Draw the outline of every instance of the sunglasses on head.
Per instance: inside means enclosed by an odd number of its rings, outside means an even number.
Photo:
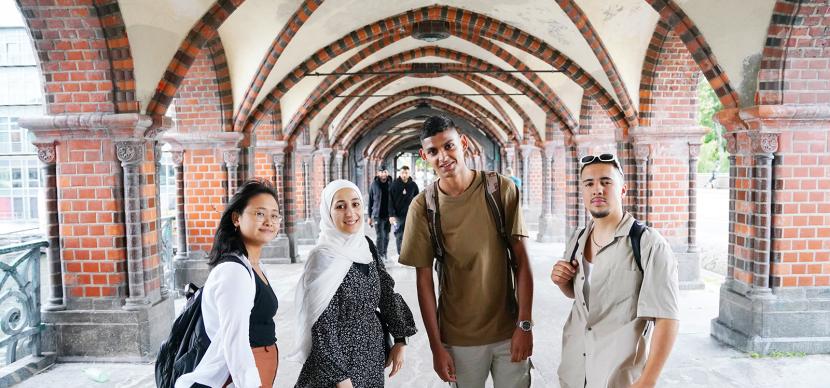
[[[606,153],[607,154],[593,155],[587,155],[581,158],[580,162],[583,166],[589,164],[597,162],[611,162],[618,163],[617,159],[615,155]]]
[[[588,165],[595,163],[612,163],[621,173],[622,171],[621,166],[617,158],[614,154],[604,153],[606,154],[594,155],[587,155],[581,158],[580,161],[581,167],[580,171]]]

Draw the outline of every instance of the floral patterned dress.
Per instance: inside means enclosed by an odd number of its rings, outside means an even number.
[[[329,388],[348,378],[355,388],[384,387],[384,369],[385,361],[382,326],[375,312],[378,307],[392,337],[398,338],[411,336],[416,333],[415,323],[411,311],[401,296],[394,292],[394,282],[379,259],[374,245],[370,239],[369,243],[374,259],[374,264],[353,264],[326,309],[312,327],[312,345],[310,354],[303,366],[295,388]]]

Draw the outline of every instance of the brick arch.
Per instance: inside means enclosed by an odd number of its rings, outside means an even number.
[[[504,90],[489,82],[483,77],[470,73],[465,74],[453,74],[452,77],[459,79],[467,79],[473,82],[473,84],[477,86],[476,90],[480,93],[486,93],[490,92],[495,93],[506,93]],[[503,101],[506,103],[518,114],[525,124],[525,129],[529,129],[532,135],[536,141],[541,141],[538,130],[526,111],[509,96],[501,96]],[[552,115],[550,112],[546,112],[546,116]],[[527,133],[523,133],[523,138],[526,138]],[[497,108],[500,106],[494,103],[493,103]],[[493,99],[492,95],[487,97]]]
[[[603,43],[599,35],[593,27],[588,18],[574,0],[556,0],[561,9],[563,10],[580,32],[587,43],[595,55],[598,61],[609,79],[616,94],[620,100],[623,110],[629,122],[633,122],[637,114],[627,90],[621,78],[614,62]]]
[[[245,0],[217,0],[199,20],[194,25],[184,39],[176,53],[173,57],[157,87],[154,96],[148,104],[147,114],[153,116],[160,116],[165,114],[170,103],[175,96],[182,81],[186,76],[190,67],[206,43],[218,35],[218,29],[237,8],[243,4]]]
[[[494,140],[499,146],[503,147],[506,145],[497,135],[498,131],[488,122],[484,122],[473,116],[468,112],[451,105],[439,101],[428,99],[417,99],[396,105],[379,114],[362,126],[353,131],[348,138],[344,138],[335,144],[344,144],[343,149],[348,149],[352,146],[354,142],[377,125],[387,119],[416,106],[423,103],[427,103],[435,109],[451,113],[463,118],[480,129]]]
[[[299,7],[286,24],[283,29],[275,38],[271,46],[267,52],[244,96],[234,123],[234,128],[240,128],[244,125],[245,119],[250,113],[251,107],[261,91],[263,84],[270,74],[284,50],[302,26],[319,6],[323,3],[324,0],[305,0]]]
[[[695,24],[673,0],[644,0],[660,14],[660,19],[670,26],[674,32],[682,41],[719,98],[724,108],[736,108],[740,105],[738,96],[729,82],[729,78],[718,63],[716,58],[702,34]],[[646,56],[653,55],[650,45]]]
[[[228,70],[221,41],[218,36],[208,41],[195,57],[188,70],[181,82],[174,97],[176,113],[177,127],[180,132],[228,132],[233,130],[232,126],[233,110]]]
[[[524,74],[539,90],[528,88],[524,82],[511,74],[503,73],[489,75],[523,91],[535,102],[542,107],[548,106],[571,128],[576,127],[576,123],[567,107],[563,104],[555,92],[535,73]],[[322,64],[318,59],[313,56],[304,63],[299,65],[280,82],[266,98],[267,102],[259,106],[252,116],[252,118],[243,131],[248,132],[265,116],[269,109],[276,110],[280,109],[279,98],[293,86],[300,82],[301,78]],[[379,38],[343,63],[332,72],[346,72],[362,60],[383,48],[405,37],[408,33],[395,30],[391,33],[387,33]],[[481,47],[498,56],[517,69],[529,69],[524,63],[507,51],[496,45],[489,40],[465,30],[456,30],[455,35]],[[301,109],[307,109],[311,99],[329,88],[339,77],[335,76],[327,76],[316,89],[316,94],[312,94]]]
[[[137,111],[139,105],[135,100],[134,68],[129,43],[120,8],[115,0],[71,1],[46,0],[37,2],[16,2],[31,34],[43,78],[43,85],[47,114],[82,113],[128,113]]]
[[[640,88],[640,126],[677,127],[691,127],[697,124],[697,82],[700,72],[698,65],[685,46],[683,41],[674,32],[668,24],[661,21],[657,24],[644,64]]]
[[[422,93],[437,94],[452,93],[444,89],[428,86],[420,86],[398,92],[393,96],[385,98],[367,109],[347,126],[344,130],[336,135],[334,143],[352,131],[358,123],[374,116],[398,101],[407,97],[417,96]],[[495,123],[501,128],[507,128],[507,125],[499,119],[491,112],[479,104],[468,98],[461,96],[445,95],[440,97],[449,100],[472,113],[485,117]],[[509,141],[514,141],[519,138],[516,132],[511,133],[504,130],[506,136]]]
[[[381,71],[398,65],[404,62],[419,58],[430,56],[435,56],[460,61],[470,68],[481,70],[499,70],[501,69],[481,59],[456,51],[436,46],[424,46],[390,56],[361,69],[368,72]],[[307,100],[305,106],[312,105],[308,108],[297,112],[291,122],[286,127],[286,131],[290,134],[309,122],[310,118],[318,113],[333,99],[335,95],[343,92],[358,82],[369,77],[365,75],[352,75],[326,91],[319,87]],[[519,88],[524,92],[530,88]],[[315,101],[311,105],[309,101]]]
[[[394,30],[405,30],[414,23],[424,20],[443,20],[470,29],[472,33],[509,44],[549,62],[583,88],[607,109],[618,125],[625,127],[636,124],[627,122],[621,109],[600,84],[573,61],[543,41],[525,32],[486,16],[470,11],[448,6],[433,5],[402,13],[365,26],[353,31],[330,45],[319,50],[298,68],[313,68],[326,62],[330,58],[377,38],[387,31]],[[246,128],[258,119],[256,113],[263,114],[273,108],[267,104],[273,99],[265,99],[260,105],[248,121]]]
[[[775,4],[762,55],[761,66],[758,78],[759,83],[756,98],[757,104],[783,104],[796,103],[801,104],[830,103],[830,91],[826,85],[809,85],[829,77],[810,68],[810,62],[829,58],[826,49],[821,42],[826,40],[826,36],[815,35],[810,32],[810,28],[826,28],[830,23],[830,16],[827,12],[826,4],[814,1],[798,2],[779,0]],[[806,53],[810,49],[816,49],[823,54],[817,57]],[[823,65],[821,71],[827,68]]]
[[[552,115],[562,121],[562,115],[569,119],[570,113],[564,106],[557,108],[553,101],[544,97],[540,92],[524,83],[525,82],[509,73],[490,73],[489,76],[499,80],[515,88],[543,109],[547,114]],[[359,86],[352,93],[372,94],[379,89],[376,85],[384,77],[376,77]],[[455,74],[455,76],[462,77],[473,83],[477,82],[492,90],[498,89],[484,77],[474,74]],[[351,101],[352,97],[346,97],[332,112],[326,120],[323,127],[327,132],[333,120],[346,105]],[[362,103],[367,98],[361,97],[348,111],[335,129],[335,134],[341,130],[346,120]],[[446,70],[458,70],[463,71],[477,69],[464,65],[447,63],[440,66]],[[410,70],[410,65],[403,65],[381,69],[387,71]],[[506,98],[507,103],[515,109],[519,108],[511,98]],[[391,82],[401,77],[397,77],[386,82]],[[517,110],[521,115],[523,111]],[[572,127],[577,127],[575,122]],[[568,123],[563,125],[568,128]]]
[[[181,44],[179,49],[173,57],[157,87],[155,95],[149,103],[147,109],[147,115],[163,115],[187,72],[201,48],[209,41],[218,35],[218,29],[231,14],[243,4],[245,0],[217,0],[203,16],[197,21]],[[295,34],[317,7],[321,4],[323,0],[306,0],[298,8],[275,39],[268,54],[263,60],[245,96],[245,101],[256,97],[250,95],[254,89],[258,91],[267,76],[270,72],[279,56]]]

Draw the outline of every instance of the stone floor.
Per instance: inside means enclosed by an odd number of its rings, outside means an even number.
[[[709,336],[709,321],[717,315],[718,287],[722,279],[716,274],[704,270],[706,289],[681,292],[682,316],[680,336],[662,377],[659,387],[771,387],[792,386],[801,388],[830,387],[830,355],[768,357],[758,358],[721,345]],[[560,342],[561,330],[571,302],[560,294],[548,278],[549,268],[563,249],[562,244],[547,244],[532,243],[530,248],[535,281],[534,318],[536,322],[534,362],[536,368],[533,387],[558,387],[555,371],[560,359]],[[48,387],[74,388],[87,387],[154,387],[152,364],[86,363],[70,363],[57,365],[17,386],[23,388]],[[393,264],[389,269],[397,283],[396,288],[401,292],[415,314],[419,329],[407,350],[405,367],[396,377],[387,380],[389,387],[445,387],[432,372],[431,356],[420,319],[415,289],[414,270]],[[292,337],[293,289],[302,270],[301,264],[268,266],[266,270],[282,304],[277,315],[278,337],[284,353]],[[277,379],[276,387],[292,387],[301,365],[282,360]]]

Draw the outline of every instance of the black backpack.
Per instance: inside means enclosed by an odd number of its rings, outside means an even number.
[[[203,288],[199,288],[192,284],[188,284],[187,302],[183,310],[174,322],[169,337],[162,343],[157,356],[155,366],[155,378],[157,388],[173,388],[176,381],[181,375],[192,372],[203,357],[211,342],[205,330],[201,307]],[[238,256],[234,254],[227,254],[227,261],[234,262],[244,266],[248,269]]]
[[[642,235],[647,228],[645,224],[638,220],[635,220],[630,229],[628,236],[631,243],[636,265],[642,274],[644,272],[641,259],[641,254],[640,243]],[[575,265],[576,261],[575,256],[579,246],[579,240],[587,228],[583,228],[578,235],[576,241],[575,245],[570,257],[570,264]]]

